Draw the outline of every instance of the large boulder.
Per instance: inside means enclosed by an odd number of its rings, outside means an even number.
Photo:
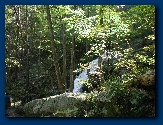
[[[138,84],[142,85],[146,87],[150,87],[153,86],[151,87],[155,86],[155,69],[153,70],[149,70],[147,71],[143,74],[138,76],[133,79],[132,79],[125,83],[126,84],[133,84],[136,85],[134,84],[138,85]]]
[[[51,96],[47,98],[45,98],[33,100],[27,103],[23,106],[23,111],[26,117],[49,117],[86,117],[86,115],[91,115],[87,113],[93,112],[96,113],[96,114],[102,112],[104,117],[105,112],[107,105],[107,103],[110,103],[109,99],[106,95],[105,92],[101,92],[100,94],[98,93],[79,93],[81,94],[66,93],[54,96]],[[97,107],[101,108],[99,110]],[[100,110],[100,112],[98,111]]]
[[[64,93],[64,94],[53,96],[52,96],[45,98],[33,100],[25,104],[23,108],[24,112],[26,116],[48,116],[50,115],[55,117],[59,113],[63,112],[68,109],[71,110],[75,109],[77,106],[78,108],[80,107],[82,102],[84,101],[86,96],[85,97],[84,93],[79,95],[75,95],[72,93]]]
[[[143,95],[141,99],[136,99],[132,98],[134,92],[130,91],[130,94],[127,96],[126,94],[128,90],[127,89],[123,96],[118,94],[114,95],[115,93],[110,94],[105,92],[105,91],[101,92],[87,93],[82,93],[74,95],[75,94],[69,93],[65,93],[60,95],[52,96],[47,98],[39,99],[34,100],[27,103],[22,107],[23,114],[21,114],[25,117],[132,117],[141,117],[139,116],[154,117],[155,115],[155,111],[154,113],[155,106],[153,101],[154,100],[145,95],[147,94],[139,93],[139,94]],[[142,104],[145,105],[150,106],[150,108],[143,108],[139,113],[139,114],[135,113],[135,111],[139,110]],[[140,100],[140,105],[136,102]],[[136,93],[138,90],[134,89]],[[120,92],[121,95],[124,92]],[[134,111],[133,108],[137,108]],[[149,101],[152,100],[152,102]]]
[[[150,70],[148,71],[140,77],[140,81],[142,85],[147,86],[151,86],[155,85],[155,70]]]

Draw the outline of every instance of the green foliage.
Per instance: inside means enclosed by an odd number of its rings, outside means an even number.
[[[97,116],[150,116],[147,112],[152,110],[154,103],[147,104],[146,102],[150,101],[138,88],[125,86],[128,83],[132,80],[143,74],[148,70],[155,69],[155,7],[152,5],[129,5],[125,6],[109,5],[85,5],[81,6],[73,5],[50,5],[54,34],[54,39],[57,50],[58,60],[54,60],[49,39],[50,35],[48,27],[46,11],[45,10],[45,6],[39,5],[31,5],[27,6],[23,5],[13,5],[15,6],[6,5],[5,10],[5,36],[6,42],[5,46],[6,80],[6,90],[13,96],[15,101],[19,101],[27,96],[32,96],[32,99],[39,98],[53,94],[55,88],[58,87],[55,72],[54,62],[59,61],[59,66],[62,72],[63,59],[62,36],[63,38],[62,25],[65,25],[66,46],[67,48],[66,52],[67,68],[67,84],[69,84],[70,67],[72,34],[75,34],[75,45],[74,56],[75,72],[81,72],[82,70],[89,69],[88,63],[98,57],[101,57],[105,50],[112,51],[113,56],[108,55],[108,61],[104,64],[102,64],[105,71],[98,71],[105,76],[105,83],[104,85],[107,89],[109,98],[111,102],[107,104],[109,109],[103,109],[103,113],[99,112],[102,108],[102,103],[94,101],[94,97],[90,97],[92,104],[88,106],[90,108],[83,113],[86,117]],[[69,110],[67,111],[77,116],[76,112],[81,110],[79,109],[73,111]],[[89,80],[84,81],[84,83],[90,85]],[[108,44],[110,44],[110,48],[106,48]],[[97,111],[93,111],[96,107]]]
[[[107,86],[108,96],[109,96],[113,106],[114,106],[115,110],[116,117],[152,117],[156,114],[152,112],[155,107],[155,101],[154,103],[155,97],[149,98],[145,93],[144,95],[144,90],[140,89],[135,86],[128,85],[122,84],[122,82],[116,79],[112,79],[111,81],[106,81]]]

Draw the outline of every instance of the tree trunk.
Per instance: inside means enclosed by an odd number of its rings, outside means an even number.
[[[16,52],[15,57],[17,61],[19,60],[18,55],[18,47],[20,43],[20,35],[19,34],[21,29],[20,16],[20,6],[18,6],[17,9],[17,24],[18,22],[17,31],[17,37],[16,48]],[[15,80],[16,78],[15,82],[17,82],[18,78],[18,66],[16,66],[15,75]]]
[[[100,16],[100,27],[103,27],[103,6],[100,6],[99,14]],[[98,66],[101,71],[102,68],[102,54],[103,54],[101,50],[100,49],[98,61]],[[101,43],[101,45],[102,45],[102,44]]]
[[[89,43],[87,38],[85,38],[86,42],[86,54],[89,50]],[[87,12],[87,17],[88,19],[90,15],[89,10],[90,12],[89,7],[88,5]],[[87,62],[89,67],[90,59],[88,56],[88,61]],[[87,76],[89,74],[90,70],[91,69],[87,69]]]
[[[73,73],[74,69],[74,64],[75,66],[74,61],[74,55],[75,41],[75,36],[74,29],[73,27],[72,33],[72,37],[71,50],[71,59],[70,72],[70,90],[72,93],[74,86],[74,71]],[[76,10],[76,5],[74,5],[74,10]]]
[[[65,87],[62,82],[61,72],[60,69],[57,57],[56,48],[54,42],[54,37],[52,23],[51,18],[49,5],[46,5],[47,17],[47,18],[49,25],[49,30],[51,38],[50,41],[51,39],[51,46],[52,52],[54,59],[54,63],[57,79],[58,83],[58,87],[61,93],[63,93],[65,91]]]
[[[70,90],[72,93],[74,86],[74,75],[73,70],[74,72],[74,47],[75,39],[75,35],[73,32],[72,41],[71,47],[72,45],[71,50],[71,59],[70,72]]]
[[[100,18],[100,26],[103,27],[103,13],[104,15],[103,8],[104,8],[101,4],[99,12]]]
[[[87,38],[85,38],[86,42],[86,54],[89,50],[89,43]],[[87,61],[89,67],[90,60],[90,57],[88,56]],[[87,71],[87,76],[89,74],[90,70],[90,68],[88,68]]]
[[[100,77],[101,81],[101,85],[104,81],[104,77],[102,72],[101,72],[102,70],[102,60],[103,50],[100,50],[99,53],[98,64],[99,70],[101,73],[102,73]],[[100,27],[103,27],[103,12],[104,14],[103,10],[103,6],[100,6],[99,14],[100,16]],[[103,44],[101,43],[101,47],[98,49],[101,49],[102,45]],[[102,42],[103,40],[100,41]]]
[[[27,48],[26,55],[26,69],[25,67],[26,73],[26,90],[30,89],[29,88],[29,50],[28,41],[29,43],[28,36],[28,5],[26,5],[26,50]]]
[[[63,49],[63,74],[62,72],[63,83],[66,87],[67,88],[68,88],[66,82],[67,71],[66,68],[66,28],[64,22],[62,25],[62,35]]]

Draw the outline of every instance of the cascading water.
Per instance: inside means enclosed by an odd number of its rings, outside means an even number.
[[[81,93],[82,91],[82,87],[81,83],[83,80],[87,80],[88,79],[87,70],[88,69],[83,70],[79,75],[79,77],[78,75],[74,81],[74,86],[73,93]],[[92,61],[89,63],[90,71],[89,73],[92,73],[97,70],[98,66],[98,58],[96,58],[96,59]],[[102,56],[102,61],[106,60],[106,53],[108,52],[104,52],[104,54]]]

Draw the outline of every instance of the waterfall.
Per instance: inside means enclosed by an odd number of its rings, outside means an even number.
[[[82,88],[81,81],[83,80],[87,80],[88,79],[87,70],[88,69],[83,70],[79,75],[79,77],[78,75],[74,81],[74,86],[73,93],[81,93],[82,92]],[[90,71],[89,73],[92,73],[97,69],[98,65],[98,58],[96,58],[96,59],[92,61],[89,63]],[[102,61],[106,60],[106,50],[102,56]]]

